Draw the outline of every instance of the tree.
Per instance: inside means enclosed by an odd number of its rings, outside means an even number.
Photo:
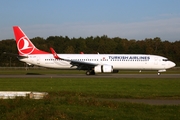
[[[65,53],[74,53],[74,47],[72,46],[67,46],[66,50],[65,48]]]

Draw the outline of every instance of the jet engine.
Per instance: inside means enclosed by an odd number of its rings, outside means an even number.
[[[113,72],[113,66],[111,65],[99,65],[94,67],[94,72],[97,73],[109,73]]]

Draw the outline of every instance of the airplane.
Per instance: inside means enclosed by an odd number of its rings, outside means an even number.
[[[18,59],[23,62],[27,63],[29,65],[34,65],[43,67],[47,68],[60,69],[71,69],[84,70],[86,71],[86,75],[94,75],[98,73],[116,73],[120,71],[118,70],[140,70],[138,71],[145,70],[157,70],[159,76],[161,72],[165,72],[166,70],[171,68],[177,65],[173,62],[164,57],[156,55],[140,54],[57,54],[53,48],[49,48],[51,52],[47,52],[40,50],[34,46],[34,45],[29,39],[19,26],[13,26],[13,29],[16,42],[18,51]]]

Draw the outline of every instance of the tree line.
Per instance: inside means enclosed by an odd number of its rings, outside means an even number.
[[[49,36],[49,37],[45,39],[41,37],[36,37],[31,39],[31,40],[37,48],[45,51],[50,52],[49,47],[53,47],[57,53],[78,53],[83,52],[86,54],[98,54],[96,53],[105,54],[147,54],[160,55],[166,57],[174,62],[179,66],[180,64],[180,40],[175,42],[163,41],[158,37],[154,38],[147,38],[143,40],[129,40],[125,38],[121,38],[117,37],[111,38],[105,35],[101,36],[99,36],[93,37],[93,36],[85,38],[79,37],[81,38],[69,38],[68,36],[62,37],[64,36]],[[17,54],[18,53],[15,40],[13,39],[8,39],[6,40],[1,40],[0,43],[0,67],[14,67],[25,66],[25,64],[19,61],[16,56],[6,55],[2,53],[4,52]]]

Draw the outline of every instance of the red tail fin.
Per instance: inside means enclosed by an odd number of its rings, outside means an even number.
[[[17,26],[13,26],[14,35],[16,40],[17,47],[18,49],[19,55],[23,55],[36,54],[49,54],[49,53],[42,51],[36,48],[34,45],[25,34],[21,29],[21,28]]]

